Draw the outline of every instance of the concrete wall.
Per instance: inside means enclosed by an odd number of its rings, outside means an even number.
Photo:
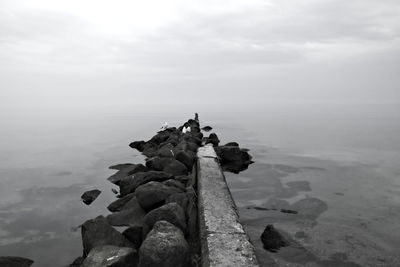
[[[203,267],[223,266],[232,267],[247,266],[245,267],[259,266],[255,254],[254,246],[250,243],[248,237],[240,223],[235,204],[232,198],[224,176],[212,145],[207,145],[198,149],[197,171],[198,193],[198,205],[202,261]]]

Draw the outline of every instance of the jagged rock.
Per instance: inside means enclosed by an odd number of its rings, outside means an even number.
[[[151,158],[146,161],[146,166],[150,169],[157,171],[161,171],[167,166],[174,161],[175,161],[175,159],[171,157],[161,157],[157,156],[152,158]]]
[[[264,249],[269,250],[267,251],[275,252],[281,248],[281,247],[285,247],[289,245],[289,242],[285,240],[285,238],[275,229],[273,225],[269,224],[268,224],[265,229],[261,236],[261,240],[264,246]]]
[[[153,209],[159,207],[164,204],[167,197],[175,193],[182,192],[182,190],[178,188],[165,185],[159,182],[149,182],[145,184],[140,186],[136,190],[136,197],[139,204],[144,210],[148,211]]]
[[[121,211],[124,207],[135,195],[135,193],[131,193],[129,194],[124,196],[120,198],[108,205],[107,209],[112,212],[114,212]]]
[[[160,157],[169,157],[174,158],[176,154],[178,151],[171,143],[167,143],[158,149],[157,155]]]
[[[211,133],[207,139],[206,137],[205,144],[209,144],[209,143],[213,144],[214,147],[218,146],[220,141],[218,137],[215,133]]]
[[[182,192],[183,193],[176,193],[169,196],[168,197],[165,202],[166,203],[176,203],[180,205],[183,209],[185,212],[187,209],[188,203],[188,199],[187,194]]]
[[[135,248],[139,248],[141,246],[143,239],[143,227],[140,225],[136,225],[126,229],[122,234],[132,243],[134,244]]]
[[[120,170],[124,169],[133,165],[134,165],[136,164],[128,163],[124,163],[122,164],[118,164],[110,166],[109,169]]]
[[[81,255],[80,257],[78,257],[68,266],[71,267],[81,267],[82,263],[83,263],[84,259]]]
[[[163,171],[171,174],[175,176],[181,175],[185,175],[188,174],[188,168],[182,163],[179,161],[175,160],[173,161],[163,169]]]
[[[201,146],[202,142],[202,139],[191,135],[185,135],[183,138],[183,140],[187,142],[197,144],[195,145]]]
[[[9,256],[0,256],[0,266],[3,267],[27,267],[31,266],[34,262],[35,261],[26,258]]]
[[[148,172],[140,172],[133,175],[122,180],[121,179],[120,186],[120,193],[121,195],[125,195],[135,191],[137,187],[148,182],[153,181],[161,182],[170,179],[174,176],[166,172],[154,171],[150,171]]]
[[[157,155],[158,147],[158,145],[154,143],[150,142],[148,142],[144,145],[143,149],[142,154],[148,157],[153,157]]]
[[[170,179],[168,180],[162,182],[162,183],[167,186],[171,187],[175,187],[181,190],[181,191],[185,191],[185,185],[180,182],[180,181],[174,179]]]
[[[82,267],[136,267],[138,261],[137,252],[134,248],[124,247],[111,246],[108,245],[104,246],[100,246],[96,247],[91,250],[86,258],[83,262]]]
[[[120,181],[125,178],[136,173],[141,172],[145,172],[149,170],[142,164],[133,164],[129,166],[120,170],[119,171],[108,178],[108,181],[117,185],[119,185]]]
[[[128,202],[130,206],[126,208],[114,213],[108,215],[106,218],[109,224],[115,226],[125,226],[142,225],[144,216],[146,215],[146,213],[138,203],[138,202],[135,196]]]
[[[251,157],[249,154],[246,149],[242,149],[237,146],[218,146],[220,147],[215,147],[215,150],[217,154],[220,159],[221,167],[222,165],[223,170],[238,173],[248,168],[249,164],[252,164]]]
[[[196,156],[194,152],[190,151],[179,151],[175,156],[176,160],[177,160],[184,164],[188,170],[192,170],[195,159]]]
[[[224,145],[225,146],[234,146],[239,147],[239,144],[236,142],[230,142]]]
[[[179,228],[186,234],[187,229],[185,212],[181,206],[176,203],[169,203],[151,211],[144,217],[143,232],[144,238],[151,229],[152,229],[154,224],[158,221],[162,220],[167,221],[171,223]]]
[[[140,152],[143,152],[144,148],[144,147],[146,143],[145,141],[135,141],[131,143],[128,145],[132,148],[136,149]]]
[[[179,142],[176,146],[176,148],[180,150],[187,151],[189,150],[193,152],[196,152],[199,146],[195,143],[186,141],[183,141]]]
[[[148,141],[152,143],[153,143],[158,145],[166,141],[167,141],[171,134],[172,131],[173,133],[172,129],[166,129],[168,130],[160,131]]]
[[[166,221],[159,221],[154,224],[154,229],[150,232],[140,248],[139,253],[139,267],[157,267],[161,266],[166,267],[184,267],[189,266],[189,248],[187,243],[181,230],[172,224]]]
[[[201,129],[207,132],[212,130],[213,128],[210,126],[206,126],[202,128]]]
[[[93,190],[87,191],[82,194],[81,198],[86,205],[89,205],[100,195],[101,191],[97,189],[95,189]]]
[[[84,255],[87,255],[91,249],[97,246],[109,245],[120,246],[125,246],[130,247],[133,245],[120,233],[111,226],[103,216],[99,216],[94,219],[88,220],[83,224],[81,228],[82,236],[82,240],[84,252]]]

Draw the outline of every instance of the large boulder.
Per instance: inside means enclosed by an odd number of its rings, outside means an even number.
[[[142,225],[143,221],[143,219],[146,213],[138,203],[137,198],[138,197],[135,197],[128,202],[129,203],[129,207],[120,211],[110,214],[106,217],[107,220],[110,225],[117,226],[125,226]]]
[[[131,247],[132,245],[125,237],[111,226],[103,216],[99,216],[94,219],[88,220],[81,226],[82,240],[83,245],[84,255],[87,255],[90,251],[94,247],[106,245],[123,246]]]
[[[162,220],[167,221],[179,228],[185,233],[187,232],[186,217],[185,212],[179,204],[175,203],[169,203],[151,211],[144,217],[143,232],[144,238],[151,229],[152,229],[154,224],[158,221]]]
[[[267,251],[275,252],[281,248],[281,247],[285,247],[289,245],[289,242],[275,229],[273,225],[269,224],[268,224],[265,229],[261,236],[261,240],[264,246],[264,249],[269,250]]]
[[[174,157],[178,151],[171,143],[166,143],[166,144],[159,148],[157,154],[160,157]]]
[[[188,174],[188,169],[184,164],[177,160],[175,160],[173,161],[163,169],[163,171],[171,174],[175,176],[184,175]]]
[[[170,174],[166,172],[154,171],[149,171],[147,172],[140,172],[121,180],[120,185],[120,193],[121,195],[125,195],[131,193],[135,191],[137,187],[148,182],[152,181],[156,181],[160,182],[173,178],[173,175]]]
[[[145,141],[135,141],[133,142],[132,142],[128,145],[132,148],[136,149],[140,152],[143,152],[144,148],[144,147],[146,143]]]
[[[157,171],[163,171],[175,176],[180,175],[184,175],[188,173],[188,169],[184,164],[177,160],[172,157],[154,157],[146,161],[146,166],[151,169]]]
[[[220,159],[221,167],[222,165],[223,170],[228,171],[235,173],[238,173],[248,168],[248,167],[252,162],[251,157],[246,149],[242,149],[234,144],[229,146],[223,146],[215,147],[216,153]]]
[[[185,185],[181,182],[177,180],[173,179],[168,179],[170,180],[163,181],[162,183],[167,186],[171,187],[175,187],[181,190],[181,191],[185,191]]]
[[[107,209],[112,212],[115,212],[123,210],[127,204],[128,203],[135,197],[135,193],[130,193],[120,198],[108,205]]]
[[[158,148],[158,144],[156,144],[152,142],[147,142],[143,147],[143,149],[142,154],[146,156],[147,157],[153,157],[157,155]]]
[[[165,203],[176,203],[180,205],[183,209],[185,211],[187,210],[188,202],[188,198],[187,194],[182,192],[183,193],[176,193],[169,196],[168,197],[165,201]]]
[[[101,191],[97,189],[93,189],[95,190],[90,190],[83,193],[81,197],[82,201],[87,205],[89,205],[100,195]]]
[[[154,229],[150,232],[140,248],[139,253],[139,267],[183,267],[190,266],[189,261],[189,249],[188,244],[184,237],[184,235],[181,230],[172,224],[166,221],[159,221],[154,224]]]
[[[0,256],[0,266],[3,267],[28,267],[30,266],[35,262],[31,260],[26,258],[9,256]]]
[[[183,141],[179,142],[176,146],[176,148],[180,150],[187,151],[189,150],[193,152],[196,152],[199,146],[195,143],[186,141]]]
[[[149,182],[140,186],[135,190],[137,200],[139,204],[144,210],[148,211],[161,206],[164,204],[167,197],[175,193],[184,191],[176,187],[167,186],[162,183],[158,182]]]
[[[81,266],[82,267],[136,267],[138,260],[138,255],[136,250],[132,248],[127,247],[123,247],[111,246],[108,245],[104,246],[100,246],[96,247],[91,250]]]
[[[192,170],[194,163],[196,155],[193,151],[179,151],[179,152],[175,154],[175,156],[176,160],[177,160],[184,164],[188,170]]]
[[[211,143],[214,147],[218,146],[220,141],[218,137],[215,133],[211,133],[208,138],[205,138],[205,144],[207,144]]]
[[[119,185],[120,181],[125,178],[138,172],[146,172],[148,169],[142,164],[131,164],[124,168],[122,168],[117,172],[108,178],[109,181],[114,184]]]
[[[143,239],[143,227],[140,225],[135,225],[128,228],[122,233],[135,247],[135,248],[139,248],[141,246]]]

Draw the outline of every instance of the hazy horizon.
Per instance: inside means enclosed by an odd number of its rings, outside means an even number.
[[[80,107],[105,108],[109,105],[206,104],[259,104],[287,102],[300,103],[387,103],[396,104],[400,102],[398,66],[400,59],[400,2],[392,0],[386,1],[321,1],[311,0],[298,2],[290,1],[180,1],[52,1],[48,0],[30,1],[2,0],[0,4],[0,76],[1,82],[0,97],[2,113],[12,114],[33,112],[38,105],[44,110],[69,109]]]

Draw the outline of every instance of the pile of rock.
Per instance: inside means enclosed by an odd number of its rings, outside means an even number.
[[[107,208],[112,213],[105,217],[101,216],[87,221],[82,225],[83,255],[70,266],[169,266],[173,267],[186,266],[199,266],[200,250],[197,220],[196,177],[196,153],[199,146],[209,143],[214,145],[222,163],[235,172],[242,170],[251,163],[251,159],[246,150],[240,149],[238,143],[229,143],[224,146],[219,146],[219,140],[216,134],[212,133],[207,137],[203,137],[197,117],[189,120],[178,128],[167,125],[148,141],[137,141],[130,143],[130,147],[136,149],[146,156],[145,164],[134,164],[128,163],[116,165],[109,167],[118,171],[107,180],[119,187],[118,199],[110,204]],[[114,226],[122,226],[127,227],[122,233],[116,230]],[[211,126],[203,129],[210,130]],[[89,198],[90,194],[83,195]],[[90,197],[90,201],[95,198]]]

